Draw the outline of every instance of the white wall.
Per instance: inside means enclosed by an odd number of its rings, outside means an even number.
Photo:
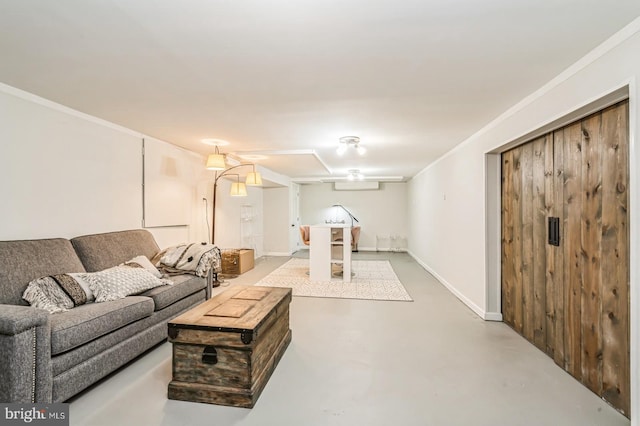
[[[0,83],[0,214],[0,240],[60,237],[69,238],[85,234],[142,228],[142,134],[84,114]],[[187,226],[150,228],[161,248],[185,241],[207,240],[206,225],[197,215],[200,211],[189,207],[191,221]],[[199,206],[208,180],[206,173],[195,172],[190,174],[186,186],[191,188],[186,201]],[[204,157],[174,147],[180,160],[204,171]]]
[[[381,183],[380,190],[360,191],[334,191],[332,183],[300,185],[301,223],[310,225],[323,222],[327,219],[343,219],[350,221],[349,216],[337,209],[331,206],[335,204],[341,204],[347,209],[360,221],[361,231],[359,246],[359,250],[376,250],[376,236],[385,237],[379,248],[384,249],[390,249],[389,236],[398,236],[397,241],[407,241],[407,183],[401,183]],[[407,247],[401,243],[397,245]]]
[[[278,187],[276,188],[264,188],[263,193],[264,216],[263,220],[264,228],[264,252],[268,255],[287,255],[291,254],[290,243],[290,187]]]
[[[487,248],[487,224],[499,220],[494,201],[484,205],[488,190],[496,191],[495,179],[485,168],[486,154],[554,121],[624,86],[629,85],[630,111],[630,149],[631,179],[630,183],[631,278],[631,340],[632,424],[638,425],[640,405],[639,350],[640,341],[639,288],[639,256],[640,190],[638,175],[640,156],[637,144],[640,133],[639,91],[637,82],[640,78],[640,17],[544,87],[512,108],[462,144],[425,169],[409,183],[409,252],[484,319],[500,319],[499,304],[490,298],[490,289],[500,288],[499,276],[489,276],[487,262],[494,247]],[[490,189],[485,182],[493,182]]]
[[[16,239],[52,237],[71,237],[79,234],[141,227],[141,140],[139,136],[96,124],[0,91],[0,195],[1,239]]]

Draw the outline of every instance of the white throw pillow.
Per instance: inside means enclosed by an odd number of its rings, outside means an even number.
[[[124,265],[131,263],[135,263],[141,266],[153,275],[158,278],[162,278],[162,274],[151,262],[146,256],[140,255],[124,263]]]
[[[85,277],[88,282],[91,290],[95,296],[95,302],[102,302],[120,299],[130,295],[134,295],[159,286],[174,284],[169,280],[157,278],[145,269],[140,267],[117,266],[102,271],[88,274]]]

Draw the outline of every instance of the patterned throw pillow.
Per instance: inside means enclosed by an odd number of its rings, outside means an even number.
[[[86,275],[89,273],[69,273],[68,275],[75,279],[76,282],[81,286],[84,291],[86,295],[87,303],[93,302],[95,299],[93,292],[89,289],[89,284],[86,279]]]
[[[174,283],[170,280],[157,278],[145,269],[141,267],[117,266],[102,271],[88,274],[85,277],[89,284],[90,289],[94,293],[96,302],[102,302],[120,299],[130,295],[138,294],[152,288],[164,285],[170,285]]]
[[[85,290],[85,284],[81,282],[83,274],[63,274],[41,277],[30,282],[27,287],[22,296],[24,300],[34,307],[46,310],[50,313],[64,312],[76,306],[90,302],[93,295]]]

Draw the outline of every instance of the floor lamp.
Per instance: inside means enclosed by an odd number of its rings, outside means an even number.
[[[247,196],[247,191],[246,186],[262,186],[262,179],[260,173],[256,171],[255,164],[251,163],[238,164],[227,168],[224,159],[224,155],[219,153],[216,146],[216,153],[209,155],[207,162],[207,169],[216,171],[215,175],[213,191],[212,206],[212,216],[211,243],[215,245],[216,202],[217,198],[217,188],[219,179],[225,176],[235,176],[236,180],[231,185],[230,196],[236,196],[238,197]],[[247,174],[245,182],[240,182],[240,174],[230,172],[241,167],[252,167],[253,171]]]
[[[206,168],[215,171],[215,176],[213,189],[212,210],[211,244],[215,245],[216,204],[217,196],[217,188],[219,179],[225,176],[235,176],[236,180],[231,185],[230,196],[247,196],[246,185],[253,186],[262,186],[262,180],[261,175],[256,171],[255,164],[250,163],[246,164],[240,164],[227,168],[224,155],[219,153],[217,145],[214,153],[208,156]],[[240,175],[237,173],[229,173],[233,170],[244,166],[249,166],[253,167],[253,171],[247,174],[245,182],[240,182]],[[209,298],[211,293],[211,287],[216,287],[220,285],[217,271],[209,281],[208,288]]]

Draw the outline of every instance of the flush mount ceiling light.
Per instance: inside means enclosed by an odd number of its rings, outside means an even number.
[[[201,142],[208,145],[215,146],[226,146],[230,144],[228,141],[220,139],[210,138],[204,138],[206,139],[201,139]]]
[[[360,180],[358,181],[364,180],[364,175],[361,173],[360,173],[359,169],[352,169],[348,171],[347,179],[350,181],[351,181]]]
[[[248,161],[258,161],[265,160],[269,158],[267,155],[257,154],[242,154],[236,153],[236,156],[243,160]]]
[[[344,136],[339,139],[339,145],[337,149],[338,155],[343,155],[347,150],[349,146],[353,146],[357,150],[358,154],[362,155],[367,151],[364,147],[360,145],[360,138],[356,136]]]

